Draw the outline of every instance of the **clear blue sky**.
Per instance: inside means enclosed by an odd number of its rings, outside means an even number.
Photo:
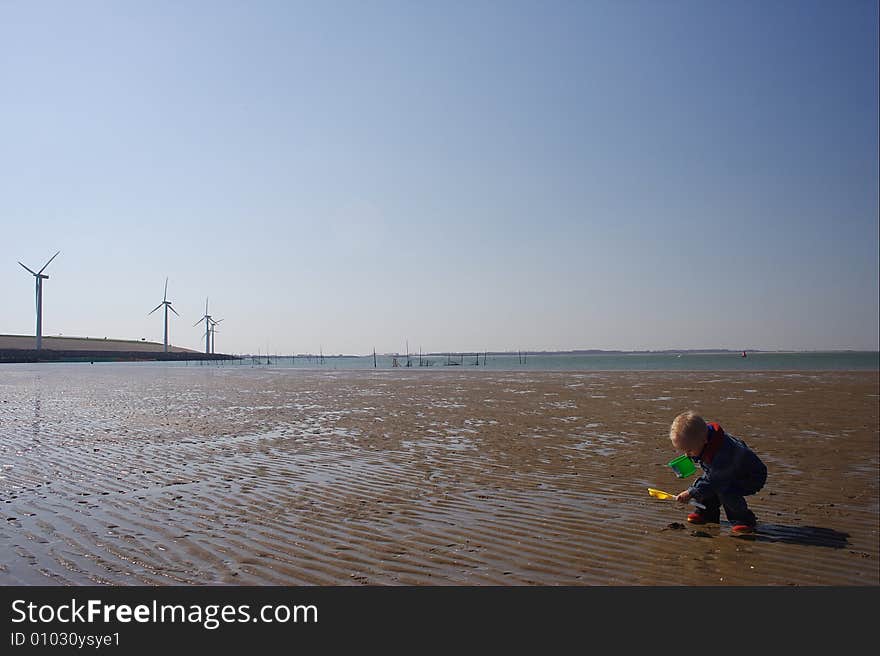
[[[217,350],[346,353],[416,350],[744,348],[785,349],[878,349],[878,3],[873,1],[465,2],[0,2],[0,333],[34,333],[33,279],[16,262],[38,269],[59,248],[45,284],[44,333],[162,340],[160,312],[148,317],[170,276],[169,297],[183,317],[172,319],[171,342],[198,348],[206,295],[220,327]]]

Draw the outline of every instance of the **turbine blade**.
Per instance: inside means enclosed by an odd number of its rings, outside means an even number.
[[[218,320],[212,320],[212,321],[214,325],[218,324],[224,320],[225,319],[220,319]]]
[[[180,316],[178,312],[172,307],[170,303],[168,304],[168,308],[178,316]]]
[[[168,277],[166,277],[165,290],[163,297],[163,301],[167,300],[167,291],[168,281]]]
[[[208,313],[208,297],[206,297],[206,307],[205,314],[207,317]]]
[[[149,311],[148,316],[160,308],[164,304],[160,303],[159,305],[150,312]]]
[[[60,252],[59,250],[57,253],[51,257],[44,266],[38,273],[38,274],[43,272],[48,266],[51,262],[51,261],[55,259]]]
[[[205,317],[201,318],[197,321],[197,322],[193,324],[194,327],[198,325],[204,318]]]
[[[23,264],[19,261],[18,263],[25,269],[33,275],[38,275],[37,273],[33,271],[28,267]]]

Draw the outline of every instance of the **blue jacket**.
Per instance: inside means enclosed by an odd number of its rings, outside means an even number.
[[[708,425],[708,436],[707,442],[701,453],[691,459],[700,465],[705,473],[688,488],[691,495],[699,503],[712,494],[722,496],[728,495],[737,496],[744,496],[756,493],[766,482],[767,468],[757,455],[741,440],[726,434],[719,424],[713,422]]]

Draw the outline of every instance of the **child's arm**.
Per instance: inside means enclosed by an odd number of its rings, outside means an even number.
[[[710,480],[710,476],[708,472],[704,472],[703,475],[693,482],[686,492],[688,493],[688,499],[693,499],[698,501],[702,499],[706,493],[712,490],[714,478]]]

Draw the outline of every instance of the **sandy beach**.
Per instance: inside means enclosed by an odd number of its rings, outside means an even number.
[[[878,440],[878,372],[506,372],[431,370],[361,371],[294,371],[268,368],[115,364],[111,365],[5,365],[0,376],[0,584],[466,585],[880,585],[878,562]],[[666,436],[673,416],[692,407],[748,442],[769,466],[768,484],[749,501],[761,524],[756,539],[731,538],[728,525],[685,526],[687,507],[647,496],[648,486],[677,493],[685,487],[664,464],[676,455]]]

